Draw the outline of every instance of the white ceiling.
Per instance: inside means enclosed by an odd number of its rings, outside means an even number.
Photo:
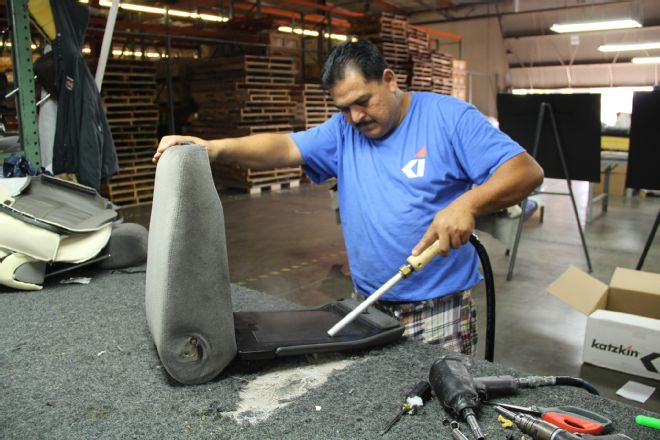
[[[603,44],[660,41],[660,0],[507,0],[483,2],[461,6],[462,1],[448,0],[408,0],[404,1],[388,1],[401,8],[417,12],[410,16],[410,22],[428,25],[439,25],[450,22],[454,24],[478,18],[493,17],[498,20],[504,40],[504,45],[509,66],[512,87],[568,87],[638,85],[658,85],[658,65],[634,65],[629,62],[632,57],[645,56],[660,56],[660,50],[611,53],[598,52],[598,46]],[[643,24],[643,28],[638,29],[567,34],[556,34],[548,29],[554,23],[601,20],[627,17],[635,18]]]

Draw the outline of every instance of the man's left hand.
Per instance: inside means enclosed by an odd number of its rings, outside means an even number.
[[[445,257],[449,256],[450,249],[457,249],[468,242],[475,226],[475,216],[472,209],[466,204],[457,199],[447,207],[436,213],[433,221],[422,238],[412,250],[412,255],[417,256],[435,241],[439,241],[439,254]]]

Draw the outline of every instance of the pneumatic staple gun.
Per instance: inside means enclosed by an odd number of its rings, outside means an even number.
[[[517,394],[520,389],[560,385],[579,386],[594,394],[600,394],[593,386],[582,379],[562,376],[533,376],[517,378],[512,376],[493,376],[473,378],[459,355],[444,355],[432,365],[429,376],[429,381],[436,396],[447,412],[452,416],[465,421],[476,439],[481,440],[486,439],[476,419],[481,403],[487,403],[490,398]],[[496,405],[496,410],[510,418],[525,433],[539,440],[599,439],[603,440],[630,439],[625,434],[606,434],[614,428],[612,422],[600,415],[583,409],[564,414],[563,421],[567,423],[561,428],[546,420],[539,420],[528,415],[518,414]],[[590,427],[586,432],[605,434],[597,437],[587,434],[577,434],[582,426]],[[452,434],[456,435],[457,426],[452,426]],[[559,417],[553,417],[552,421],[561,423]]]

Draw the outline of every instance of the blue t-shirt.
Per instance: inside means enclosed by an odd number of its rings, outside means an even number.
[[[290,134],[303,156],[305,172],[314,182],[319,183],[331,177],[337,177],[340,214],[351,274],[357,291],[365,295],[371,294],[396,273],[428,228],[436,213],[470,188],[473,183],[482,184],[503,162],[525,151],[506,135],[492,126],[475,107],[451,97],[431,93],[417,92],[412,94],[411,104],[402,122],[386,138],[369,139],[352,127],[341,114],[337,114],[321,125],[305,131]],[[448,258],[436,257],[422,270],[401,281],[380,299],[388,301],[419,301],[438,297],[471,288],[482,279],[478,271],[478,258],[473,246],[468,245],[451,251]]]

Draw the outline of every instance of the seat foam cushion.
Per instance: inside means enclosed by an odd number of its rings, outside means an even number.
[[[185,384],[197,384],[206,382],[217,376],[236,355],[236,348],[222,205],[214,185],[207,153],[200,145],[182,145],[169,148],[160,158],[157,169],[149,233],[145,299],[147,321],[161,360],[168,373],[176,380]]]
[[[123,223],[112,227],[111,235],[107,244],[100,254],[110,254],[110,257],[104,259],[97,263],[97,267],[104,269],[118,269],[141,265],[144,263],[147,257],[148,239],[148,230],[141,225],[133,223]]]

